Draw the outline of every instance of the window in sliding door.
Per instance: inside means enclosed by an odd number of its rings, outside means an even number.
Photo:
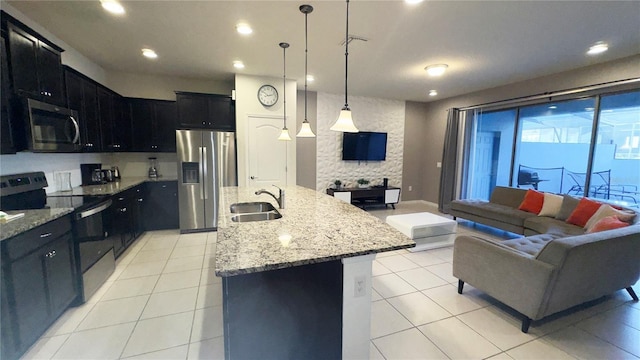
[[[595,103],[595,98],[580,99],[525,107],[520,108],[519,124],[514,158],[513,185],[524,188],[534,188],[543,191],[580,195],[584,194],[588,161],[592,132]]]
[[[603,96],[601,98],[598,131],[594,155],[593,168],[590,186],[590,196],[604,199],[622,205],[638,207],[640,202],[640,91]]]
[[[474,116],[471,137],[471,143],[469,149],[467,178],[466,183],[466,198],[488,200],[496,185],[509,186],[510,172],[516,113],[515,109],[478,113]]]

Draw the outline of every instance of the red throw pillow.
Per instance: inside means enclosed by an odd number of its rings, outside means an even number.
[[[602,231],[615,229],[625,227],[630,225],[630,224],[620,220],[615,216],[608,216],[610,217],[605,217],[599,220],[588,232],[590,233]]]
[[[541,211],[544,201],[544,193],[532,189],[528,189],[523,200],[518,209],[521,210],[537,214]]]
[[[579,226],[584,227],[588,221],[596,212],[602,204],[598,202],[584,198],[582,198],[574,210],[566,221],[567,223]]]

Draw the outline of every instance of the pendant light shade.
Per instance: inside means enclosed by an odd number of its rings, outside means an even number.
[[[283,50],[283,83],[284,87],[283,96],[283,102],[284,114],[283,118],[284,122],[283,128],[278,140],[285,141],[290,141],[292,140],[289,134],[286,124],[286,66],[286,48],[290,47],[289,43],[282,42],[278,44]]]
[[[315,135],[312,130],[308,121],[307,116],[307,86],[308,76],[307,72],[308,68],[308,45],[307,34],[308,30],[307,19],[307,15],[313,11],[313,7],[310,5],[302,5],[298,8],[305,16],[305,69],[304,92],[304,119],[300,130],[296,136],[301,137],[313,138]]]
[[[350,41],[349,36],[348,28],[349,18],[349,0],[346,0],[346,24],[345,47],[345,104],[341,111],[339,116],[335,123],[331,126],[330,130],[334,131],[345,132],[359,132],[352,120],[351,111],[349,107],[347,99],[348,87],[348,45]]]

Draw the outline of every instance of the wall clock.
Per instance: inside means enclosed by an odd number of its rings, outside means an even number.
[[[278,93],[275,87],[271,85],[264,85],[259,88],[258,93],[258,99],[262,105],[268,107],[273,106],[277,102],[278,98]]]

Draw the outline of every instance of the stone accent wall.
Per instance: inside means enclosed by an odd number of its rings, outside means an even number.
[[[344,103],[344,95],[318,93],[317,100],[317,137],[316,190],[323,191],[338,178],[347,186],[356,186],[356,179],[363,178],[370,180],[371,185],[381,184],[384,177],[389,178],[389,185],[398,187],[402,186],[404,134],[405,101],[349,96],[349,105],[352,111],[354,122],[360,131],[387,132],[387,152],[385,161],[373,161],[369,162],[347,161],[342,161],[342,133],[329,130],[337,118]]]

